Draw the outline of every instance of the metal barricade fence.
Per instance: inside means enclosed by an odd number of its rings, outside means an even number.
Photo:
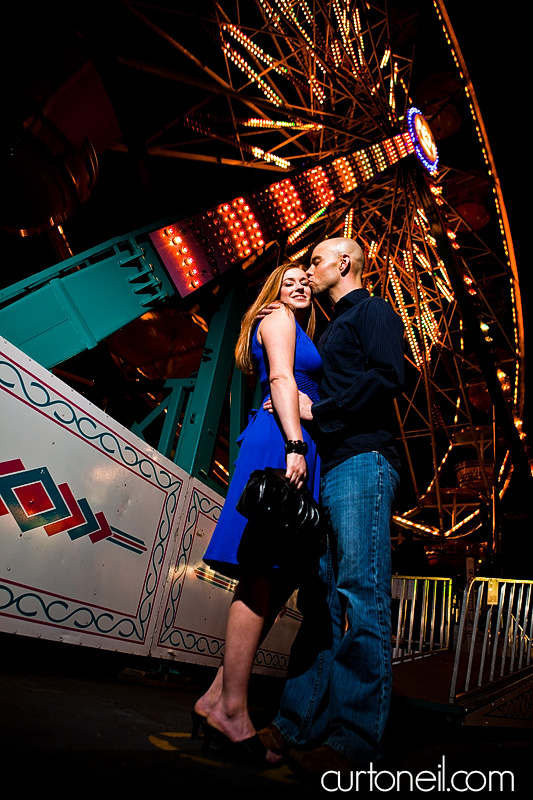
[[[424,657],[431,653],[449,649],[452,605],[452,578],[393,575],[392,581],[392,663]]]
[[[474,577],[465,589],[458,629],[455,658],[450,690],[450,703],[454,702],[460,695],[480,689],[531,666],[531,658],[533,627],[533,580],[514,580]]]

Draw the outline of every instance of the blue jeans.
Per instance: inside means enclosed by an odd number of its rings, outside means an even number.
[[[298,603],[303,619],[291,650],[289,670],[278,713],[273,722],[291,745],[315,746],[324,743],[339,751],[357,764],[368,764],[382,757],[381,742],[389,711],[392,680],[391,653],[391,560],[390,527],[392,505],[399,481],[398,473],[382,455],[376,452],[368,452],[353,457],[330,470],[321,478],[321,500],[330,524],[328,549],[321,559],[316,575],[311,575],[299,591]]]

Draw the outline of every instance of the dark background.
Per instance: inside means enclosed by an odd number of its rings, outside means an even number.
[[[494,157],[508,215],[518,268],[524,318],[526,354],[526,400],[524,428],[531,438],[533,391],[532,369],[533,323],[530,307],[531,263],[528,251],[531,225],[528,184],[530,135],[527,121],[528,79],[530,43],[527,6],[514,2],[499,5],[497,12],[488,4],[476,0],[469,2],[451,0],[446,5],[474,86]]]
[[[510,223],[519,272],[526,336],[526,350],[529,364],[533,325],[529,311],[530,269],[528,254],[528,185],[529,151],[527,114],[528,88],[528,31],[527,4],[508,2],[495,8],[480,0],[449,0],[446,5],[473,83],[494,156]],[[180,162],[172,163],[174,192],[159,192],[157,184],[147,193],[151,178],[142,172],[142,159],[119,157],[114,153],[104,152],[99,159],[100,172],[95,190],[86,205],[79,208],[65,226],[74,254],[108,240],[175,215],[177,220],[227,199],[230,186],[230,197],[270,183],[275,173],[234,167],[206,168],[198,163],[193,168],[194,181],[184,184],[179,182]],[[12,113],[20,99],[19,89],[29,81],[39,82],[39,62],[60,65],[62,49],[67,38],[72,36],[71,20],[82,19],[85,30],[94,32],[95,41],[106,42],[106,37],[112,37],[113,25],[105,26],[117,3],[75,3],[38,7],[22,2],[2,10],[3,30],[1,102],[7,112],[0,130],[0,143],[3,147],[11,134]],[[1,232],[0,237],[0,289],[61,261],[46,235],[23,238]],[[144,109],[135,104],[135,98],[127,98],[123,106],[133,127],[142,125]],[[531,372],[530,367],[526,371],[526,402],[524,429],[527,434],[532,423]],[[432,14],[431,0],[410,3]],[[9,211],[10,197],[3,195],[0,217]],[[155,159],[155,170],[161,170],[162,159]],[[177,2],[175,7],[183,10],[184,4]],[[163,180],[159,171],[155,182]]]

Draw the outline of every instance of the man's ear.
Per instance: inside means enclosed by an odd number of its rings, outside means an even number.
[[[341,256],[341,258],[340,271],[343,276],[347,274],[349,272],[351,264],[351,260],[349,255],[345,254]]]

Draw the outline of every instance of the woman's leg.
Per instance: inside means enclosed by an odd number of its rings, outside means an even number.
[[[255,733],[255,729],[250,719],[248,711],[248,688],[254,660],[257,649],[261,640],[268,612],[272,585],[271,576],[257,575],[252,577],[243,578],[238,584],[229,612],[227,625],[223,669],[219,669],[214,682],[208,691],[216,692],[216,684],[220,681],[220,693],[214,705],[208,713],[208,723],[236,742],[252,737]]]
[[[275,571],[273,579],[262,579],[269,581],[270,585],[265,587],[267,596],[267,608],[256,649],[267,636],[283,606],[288,602],[294,590],[294,581],[279,571]],[[202,717],[207,717],[218,701],[222,692],[224,671],[224,658],[217,670],[215,677],[208,689],[197,701],[193,710]],[[240,592],[245,592],[244,583],[238,585],[235,595],[235,599],[239,599]],[[226,641],[226,653],[228,646]],[[230,607],[230,615],[232,610]]]

